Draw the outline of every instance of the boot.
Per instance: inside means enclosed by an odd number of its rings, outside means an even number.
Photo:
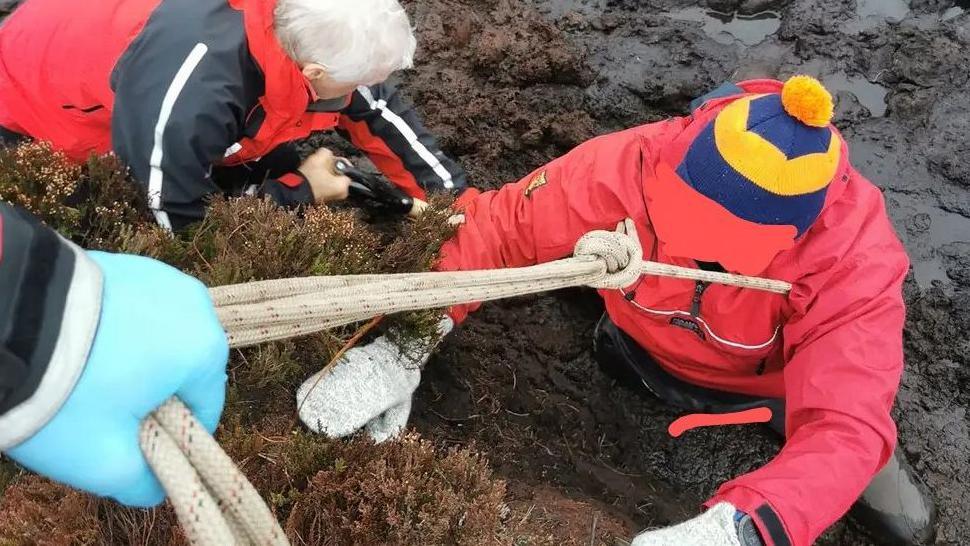
[[[936,508],[927,488],[914,473],[898,446],[887,464],[876,476],[849,513],[876,538],[889,544],[901,546],[917,546],[929,544],[935,539]]]

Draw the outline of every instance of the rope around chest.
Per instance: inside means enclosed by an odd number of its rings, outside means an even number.
[[[264,281],[212,288],[210,292],[231,347],[245,347],[267,342],[301,336],[387,314],[494,300],[571,287],[587,286],[599,289],[627,288],[645,274],[716,283],[787,295],[792,288],[788,282],[704,271],[645,261],[633,222],[625,219],[614,232],[592,231],[577,241],[573,257],[531,267],[495,270],[298,278]],[[143,452],[169,497],[187,537],[193,543],[205,546],[242,545],[288,545],[286,535],[257,491],[180,400],[172,398],[143,422],[140,439]]]

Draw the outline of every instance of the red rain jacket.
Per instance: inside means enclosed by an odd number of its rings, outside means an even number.
[[[92,3],[69,0],[27,0],[0,26],[0,127],[49,143],[73,159],[83,161],[92,153],[117,152],[148,191],[150,206],[180,226],[203,217],[207,196],[222,191],[209,176],[212,165],[238,165],[257,160],[282,144],[301,139],[318,130],[339,129],[396,184],[413,196],[426,198],[426,193],[459,192],[465,187],[465,173],[439,150],[436,140],[426,131],[413,109],[389,83],[357,88],[349,100],[319,100],[300,68],[285,53],[274,33],[273,14],[277,0],[101,0]],[[298,205],[314,201],[304,177],[295,172],[264,183],[265,193],[282,205]]]
[[[722,485],[708,504],[725,501],[752,515],[771,544],[807,546],[846,512],[889,458],[896,444],[896,429],[890,413],[903,369],[902,331],[905,312],[901,287],[910,263],[891,225],[880,191],[850,165],[844,142],[842,160],[818,222],[790,249],[779,254],[761,275],[794,284],[789,296],[711,284],[693,314],[695,282],[644,275],[633,288],[600,291],[612,321],[649,351],[668,372],[700,386],[759,396],[786,398],[787,443],[775,459],[765,466]],[[593,139],[520,181],[481,195],[466,207],[466,223],[444,247],[440,270],[469,270],[526,266],[569,256],[581,235],[591,230],[612,230],[625,217],[634,219],[646,259],[696,268],[694,260],[669,257],[651,229],[647,205],[658,159],[677,166],[691,139],[730,99],[712,101],[689,118],[676,118]],[[781,92],[781,83],[762,80],[740,84],[746,92]],[[452,308],[453,317],[461,321],[474,306]],[[704,335],[682,326],[690,316]],[[623,297],[633,290],[632,301]]]

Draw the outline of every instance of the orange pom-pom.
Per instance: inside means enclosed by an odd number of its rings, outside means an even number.
[[[787,80],[782,91],[782,103],[787,113],[807,125],[815,127],[825,127],[832,121],[834,110],[834,105],[832,96],[818,80],[812,77],[803,75],[796,75]]]

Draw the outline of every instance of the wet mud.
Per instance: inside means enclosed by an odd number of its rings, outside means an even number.
[[[849,141],[854,165],[883,189],[891,217],[914,262],[904,290],[909,310],[905,341],[907,365],[895,412],[905,454],[931,487],[940,512],[936,546],[965,544],[970,536],[970,225],[970,13],[970,1],[935,0],[404,0],[417,26],[421,47],[417,69],[404,75],[404,87],[447,152],[461,160],[475,186],[492,189],[513,181],[592,136],[685,113],[690,100],[728,80],[807,73],[819,76],[838,97],[837,123]],[[649,398],[618,387],[598,369],[591,356],[591,333],[603,308],[594,292],[574,290],[487,305],[447,339],[428,367],[418,393],[412,424],[427,436],[445,444],[475,444],[509,484],[510,529],[525,536],[546,535],[552,544],[611,544],[646,527],[671,524],[695,515],[699,506],[723,481],[761,466],[778,451],[774,435],[757,426],[699,430],[673,440],[665,430],[678,413]],[[885,544],[845,517],[817,543],[824,545],[879,546]],[[0,1],[0,17],[18,2]]]
[[[909,309],[905,341],[907,365],[895,412],[905,454],[931,487],[940,511],[937,545],[965,544],[970,536],[970,297],[970,119],[970,17],[967,3],[938,0],[706,0],[413,0],[408,3],[421,37],[419,69],[406,75],[404,85],[447,150],[463,162],[477,187],[492,188],[510,182],[594,135],[685,113],[689,101],[727,80],[809,73],[820,77],[837,96],[837,123],[849,141],[854,166],[883,189],[891,218],[914,263],[904,290]],[[591,359],[591,333],[602,308],[594,293],[578,290],[487,305],[449,338],[426,371],[415,406],[414,426],[443,443],[476,443],[510,485],[513,504],[557,510],[550,491],[612,521],[630,533],[690,517],[721,482],[762,465],[778,451],[772,434],[756,426],[694,431],[675,441],[665,429],[678,414],[654,401],[613,385]],[[817,543],[827,545],[884,545],[846,517]],[[560,527],[559,542],[589,545],[591,532],[588,526]]]

